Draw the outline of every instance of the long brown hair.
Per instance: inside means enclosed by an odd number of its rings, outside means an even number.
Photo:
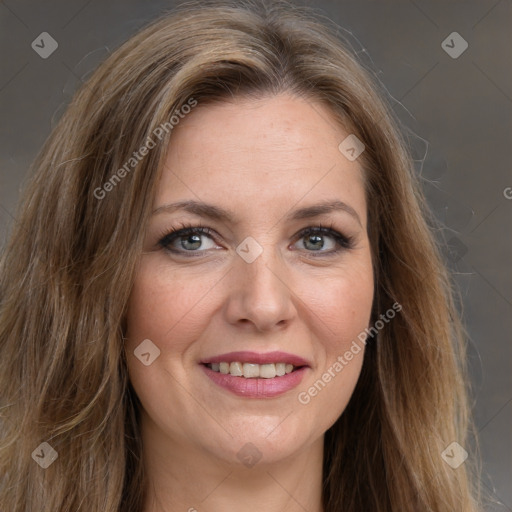
[[[366,146],[361,158],[366,184],[369,232],[376,280],[372,323],[396,302],[402,305],[402,312],[368,341],[361,375],[348,407],[325,435],[323,500],[325,512],[477,511],[481,500],[472,456],[455,470],[440,455],[453,440],[465,448],[470,425],[465,357],[465,334],[456,310],[451,283],[432,232],[433,223],[397,124],[374,79],[355,59],[327,20],[286,3],[203,2],[186,5],[150,25],[126,42],[105,61],[77,93],[36,160],[0,268],[0,388],[2,413],[0,456],[0,509],[7,511],[63,511],[141,512],[145,485],[138,423],[139,402],[129,383],[123,343],[126,309],[159,174],[171,134],[169,119],[193,98],[199,105],[237,95],[268,95],[289,92],[327,104],[343,127],[356,135]],[[59,455],[45,470],[36,463],[33,452],[46,441]],[[150,138],[157,143],[142,159],[129,160]]]

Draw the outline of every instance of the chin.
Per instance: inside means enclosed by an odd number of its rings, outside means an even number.
[[[281,462],[299,453],[307,446],[321,435],[308,434],[305,430],[303,425],[288,423],[285,413],[282,417],[272,417],[266,422],[259,418],[245,421],[239,420],[236,427],[231,426],[228,433],[218,426],[215,430],[216,435],[212,436],[212,429],[204,442],[203,447],[217,458],[231,465],[241,465],[251,467],[257,463],[262,466]]]

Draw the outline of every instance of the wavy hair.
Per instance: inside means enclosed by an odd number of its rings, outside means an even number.
[[[360,64],[333,24],[315,12],[280,2],[191,2],[151,23],[112,53],[77,92],[36,159],[0,264],[0,394],[1,398],[0,509],[12,512],[46,511],[57,512],[141,512],[146,484],[138,423],[140,403],[129,382],[123,342],[126,309],[157,184],[172,131],[167,129],[157,144],[128,170],[126,163],[136,150],[193,97],[200,105],[240,95],[264,96],[288,92],[326,105],[345,129],[357,135],[366,148],[360,159],[365,179],[369,233],[376,280],[372,324],[397,301],[404,309],[368,342],[360,378],[347,408],[325,435],[323,479],[324,512],[397,511],[475,512],[480,509],[480,490],[473,456],[454,470],[440,456],[453,440],[465,447],[472,428],[465,352],[467,337],[457,311],[453,287],[433,232],[435,220],[428,208],[410,158],[404,136],[378,81]],[[31,454],[44,441],[58,453],[58,459],[45,470],[35,463]],[[114,182],[112,176],[125,165],[126,174]],[[109,194],[101,192],[110,181]]]

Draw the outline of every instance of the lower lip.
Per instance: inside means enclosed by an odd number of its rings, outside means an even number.
[[[250,398],[271,398],[283,394],[299,385],[308,367],[302,367],[292,372],[279,377],[269,379],[259,378],[247,378],[234,376],[213,371],[205,365],[201,365],[207,376],[217,385],[239,396]]]

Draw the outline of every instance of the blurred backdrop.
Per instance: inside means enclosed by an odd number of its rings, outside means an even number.
[[[436,234],[445,244],[445,256],[461,295],[460,305],[470,337],[469,359],[473,384],[474,412],[481,439],[484,489],[498,502],[487,509],[512,511],[512,244],[512,0],[449,1],[318,0],[295,3],[312,6],[337,23],[364,65],[380,79],[408,137],[427,198],[443,228]],[[67,0],[28,1],[10,0],[0,2],[0,103],[2,123],[0,137],[0,250],[14,222],[20,188],[29,174],[30,164],[81,82],[115,48],[153,18],[172,8],[175,2],[152,0]]]

